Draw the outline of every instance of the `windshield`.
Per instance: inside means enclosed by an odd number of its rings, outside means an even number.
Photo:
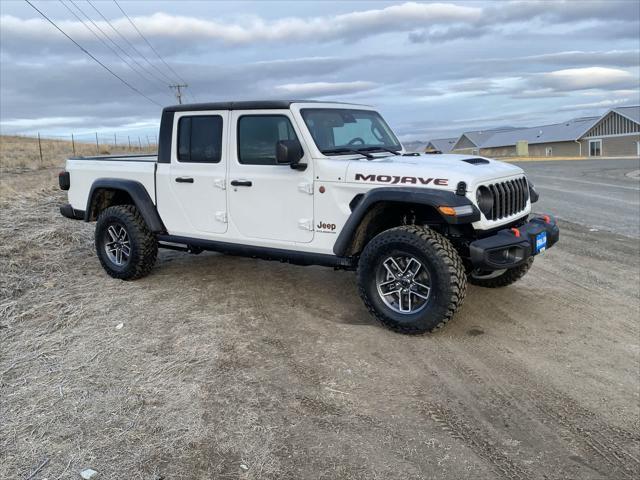
[[[398,151],[402,148],[398,140],[380,115],[376,111],[349,109],[332,109],[302,109],[301,114],[319,150],[325,154],[353,154],[360,150],[371,151]]]

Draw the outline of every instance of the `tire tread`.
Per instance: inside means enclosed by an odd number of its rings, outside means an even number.
[[[414,325],[400,324],[390,320],[378,311],[372,303],[367,294],[365,286],[365,279],[358,273],[358,288],[359,294],[370,313],[388,328],[401,334],[417,335],[436,331],[445,326],[454,315],[461,305],[466,295],[467,277],[462,260],[450,241],[436,231],[424,226],[409,225],[393,228],[384,232],[386,241],[400,241],[412,243],[420,248],[420,243],[425,243],[430,245],[447,265],[450,276],[451,293],[445,313],[438,324],[425,330]],[[366,247],[360,261],[368,261],[367,257],[371,254]],[[370,241],[370,245],[375,244],[377,237]],[[396,238],[390,237],[389,234],[397,234]]]
[[[98,228],[96,228],[96,246],[98,257],[102,266],[110,276],[124,280],[136,280],[149,274],[155,263],[157,257],[158,247],[157,241],[155,237],[148,227],[144,219],[135,205],[116,205],[104,209],[100,214],[98,221],[99,222],[108,216],[113,216],[134,226],[128,231],[132,245],[132,254],[135,247],[140,251],[132,255],[130,262],[126,269],[122,271],[113,270],[110,266],[108,261],[98,247]]]

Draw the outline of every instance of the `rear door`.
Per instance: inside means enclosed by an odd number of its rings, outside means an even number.
[[[229,185],[230,220],[239,233],[240,238],[273,240],[277,243],[305,243],[313,240],[313,164],[307,151],[299,163],[307,164],[306,171],[294,170],[288,165],[277,165],[275,159],[277,141],[302,138],[290,111],[274,110],[253,111],[233,111],[230,142]]]
[[[176,112],[172,132],[171,164],[158,164],[157,179],[158,210],[169,234],[193,237],[207,237],[213,234],[221,234],[227,232],[227,205],[226,190],[227,146],[229,111],[200,111],[196,112]]]

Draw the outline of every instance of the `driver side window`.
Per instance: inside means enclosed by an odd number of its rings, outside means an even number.
[[[283,115],[244,115],[238,119],[238,159],[241,164],[266,165],[276,165],[276,145],[279,140],[296,140],[297,136],[288,117]]]

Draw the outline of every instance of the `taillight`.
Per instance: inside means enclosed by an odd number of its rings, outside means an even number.
[[[58,176],[60,189],[65,191],[70,189],[70,176],[69,172],[63,171],[64,172],[60,172]]]

